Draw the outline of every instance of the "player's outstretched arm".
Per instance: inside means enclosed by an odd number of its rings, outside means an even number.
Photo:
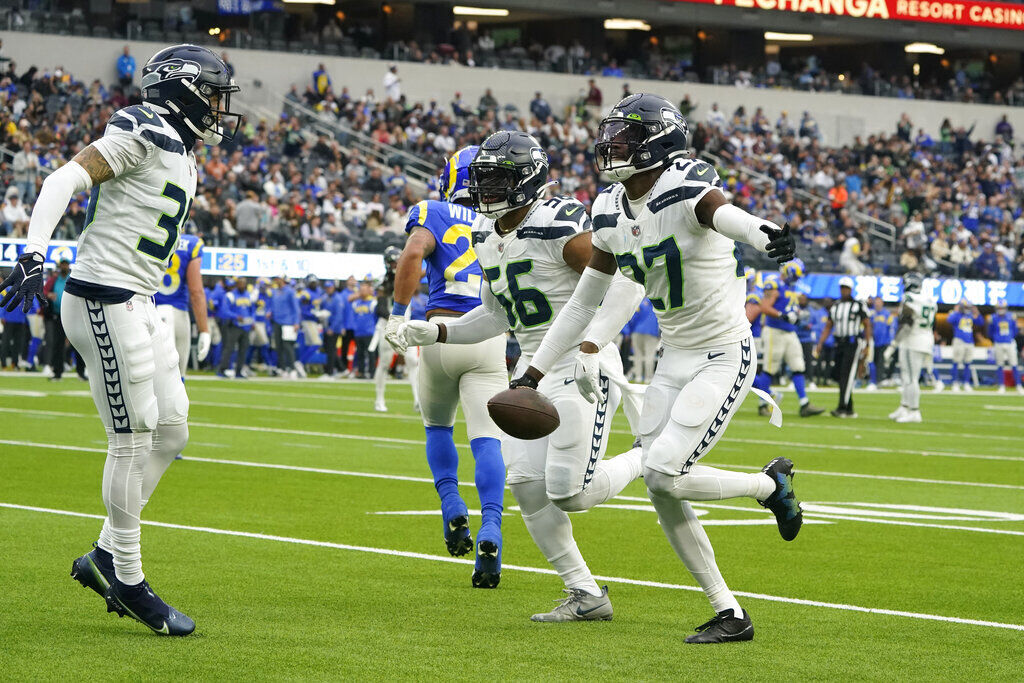
[[[26,313],[30,310],[34,298],[38,298],[44,303],[40,294],[42,287],[42,269],[47,248],[57,224],[63,215],[72,197],[76,194],[114,177],[114,173],[101,153],[95,148],[94,144],[87,147],[69,162],[48,176],[44,181],[32,211],[25,250],[7,279],[0,283],[0,291],[6,290],[6,294],[0,302],[0,306],[11,311],[20,304]]]
[[[792,259],[795,254],[795,243],[788,224],[781,228],[773,222],[753,216],[744,210],[729,203],[724,194],[719,189],[713,189],[704,195],[695,207],[696,218],[703,225],[710,228],[731,239],[749,244],[774,259],[780,264]]]
[[[402,324],[399,328],[399,334],[408,346],[427,346],[435,343],[466,344],[478,343],[502,334],[509,329],[509,321],[502,307],[487,287],[482,287],[481,292],[481,304],[454,321],[439,324],[428,321],[410,321]]]
[[[399,332],[402,325],[408,321],[407,308],[420,283],[421,275],[421,264],[423,259],[431,255],[436,246],[435,239],[429,230],[419,227],[412,230],[396,265],[393,296],[394,304],[386,323],[385,337],[395,350],[404,354],[408,347],[406,340]]]
[[[198,331],[197,352],[197,360],[201,362],[205,359],[210,349],[211,343],[208,321],[208,307],[200,269],[202,260],[194,257],[189,263],[186,269],[186,284],[188,289],[190,305],[195,319]]]

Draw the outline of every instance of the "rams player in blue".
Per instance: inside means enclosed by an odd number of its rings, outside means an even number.
[[[793,386],[799,399],[799,413],[802,418],[820,414],[824,411],[810,403],[805,390],[805,363],[802,348],[796,330],[800,312],[799,304],[801,293],[795,286],[805,273],[803,261],[797,258],[782,264],[780,269],[781,277],[768,279],[764,284],[764,293],[762,304],[766,328],[763,333],[764,369],[769,376],[781,373],[783,361],[791,374]]]
[[[764,316],[761,309],[764,292],[758,282],[759,278],[755,269],[748,266],[743,269],[746,285],[745,313],[750,325],[755,348],[758,358],[758,370],[752,386],[766,393],[771,393],[771,379],[764,369],[762,335]],[[764,399],[760,399],[758,411],[760,415],[766,416],[770,415],[771,408]]]
[[[457,404],[461,401],[475,466],[475,481],[481,505],[482,518],[476,541],[476,563],[471,585],[480,588],[494,588],[499,584],[502,541],[501,530],[505,475],[499,440],[501,432],[487,414],[486,401],[507,387],[504,334],[476,344],[455,346],[440,344],[423,347],[418,381],[421,410],[426,432],[426,454],[441,501],[445,543],[452,556],[464,555],[473,548],[466,505],[458,491],[458,456],[453,437]],[[451,321],[480,306],[481,269],[473,249],[471,227],[477,214],[469,207],[469,166],[479,149],[474,145],[459,150],[447,161],[440,178],[440,191],[445,201],[423,200],[409,211],[406,229],[410,236],[397,264],[394,286],[394,306],[386,325],[385,338],[397,352],[404,353],[408,346],[398,328],[408,320],[408,306],[419,287],[422,264],[425,260],[429,289],[426,318],[435,322]]]
[[[172,254],[160,285],[154,296],[157,312],[171,332],[178,355],[180,373],[184,379],[190,355],[191,337],[190,306],[199,333],[197,343],[197,361],[202,362],[210,351],[211,337],[207,316],[207,302],[200,271],[203,243],[198,236],[182,233]]]
[[[952,350],[952,391],[957,392],[961,390],[961,386],[964,391],[973,391],[972,376],[970,367],[973,360],[975,347],[975,333],[984,329],[984,321],[977,308],[964,298],[956,306],[953,311],[948,314],[947,321],[953,329]]]
[[[1007,382],[1007,374],[1012,373],[1012,381],[1018,393],[1024,394],[1024,388],[1021,384],[1020,359],[1016,342],[1018,327],[1015,315],[1009,313],[1006,299],[999,299],[996,304],[996,309],[989,322],[988,332],[994,346],[995,362],[1002,372],[1002,376],[999,380],[998,393],[1005,393]]]

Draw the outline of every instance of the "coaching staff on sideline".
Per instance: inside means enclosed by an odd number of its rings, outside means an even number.
[[[858,417],[853,409],[852,392],[860,359],[872,335],[871,319],[868,309],[862,302],[855,300],[852,295],[854,283],[851,277],[842,277],[839,282],[841,298],[832,305],[823,331],[816,345],[814,354],[817,358],[821,353],[824,341],[832,333],[836,341],[834,371],[839,384],[839,400],[838,407],[830,413],[835,417],[844,418]]]

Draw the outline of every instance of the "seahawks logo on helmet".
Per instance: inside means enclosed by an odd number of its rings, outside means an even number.
[[[547,155],[536,139],[524,132],[498,131],[484,141],[469,168],[469,197],[474,209],[491,219],[497,219],[510,211],[533,203],[547,185],[549,163]]]
[[[909,272],[904,275],[903,279],[904,291],[913,293],[920,292],[923,284],[923,277],[920,273],[914,272]]]
[[[677,108],[665,98],[654,94],[638,93],[627,97],[620,101],[602,121],[598,131],[595,152],[599,169],[615,180],[625,180],[636,173],[665,166],[674,159],[687,153],[688,141],[688,129],[685,120]]]
[[[142,96],[144,101],[160,108],[163,113],[209,145],[215,145],[226,139],[232,139],[240,124],[241,114],[230,110],[230,95],[241,90],[235,83],[226,64],[208,48],[194,45],[182,44],[163,49],[156,53],[142,69]]]

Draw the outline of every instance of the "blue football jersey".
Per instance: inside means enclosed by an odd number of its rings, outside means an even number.
[[[760,305],[763,298],[763,293],[762,288],[756,287],[747,292],[745,302]],[[753,322],[750,323],[752,336],[755,338],[761,338],[764,315],[758,315]]]
[[[780,280],[775,280],[773,284],[766,283],[765,290],[772,288],[778,289],[779,295],[772,307],[781,313],[793,311],[799,312],[800,292],[794,287],[785,283]],[[782,319],[765,316],[765,326],[785,331],[795,331],[797,326]]]
[[[991,338],[994,343],[1009,343],[1014,341],[1018,332],[1018,328],[1015,316],[1009,313],[999,314],[1000,313],[993,314],[989,326],[989,333]]]
[[[466,312],[480,305],[480,288],[482,280],[482,271],[473,248],[471,227],[477,214],[470,208],[457,204],[433,200],[426,200],[418,203],[409,212],[406,228],[407,233],[418,227],[428,229],[434,237],[436,245],[430,256],[425,259],[429,290],[427,310],[442,308],[459,312]]]
[[[160,285],[154,296],[155,305],[169,305],[186,312],[189,308],[189,296],[186,278],[187,267],[195,259],[201,259],[203,246],[202,240],[197,236],[184,233],[180,235],[175,251],[172,254]]]

